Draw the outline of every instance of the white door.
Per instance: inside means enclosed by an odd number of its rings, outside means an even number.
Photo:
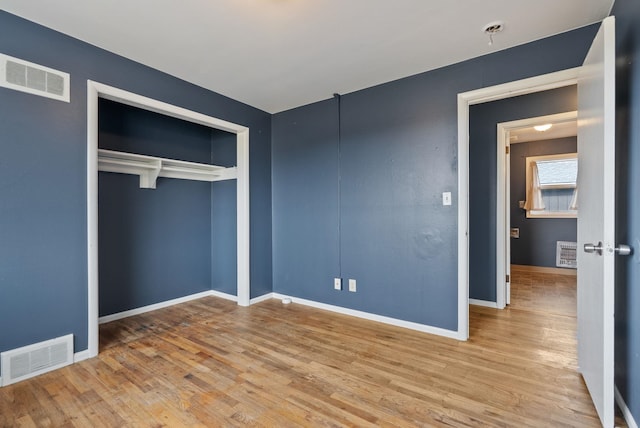
[[[577,301],[578,331],[578,365],[604,427],[613,427],[614,419],[614,299],[615,163],[614,119],[615,109],[615,22],[613,16],[604,20],[585,60],[578,83],[578,157],[579,161],[578,184],[578,214],[577,229],[578,297]]]

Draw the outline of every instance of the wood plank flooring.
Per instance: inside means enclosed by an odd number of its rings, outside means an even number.
[[[284,305],[274,299],[246,308],[227,301],[210,297],[103,325],[100,331],[101,352],[96,358],[0,389],[0,426],[111,427],[253,426],[276,427],[312,426],[403,427],[412,426],[595,427],[600,425],[585,387],[576,369],[575,316],[513,308],[501,311],[471,306],[471,340],[461,342],[296,305]]]
[[[512,270],[511,308],[532,310],[576,317],[577,313],[577,307],[576,303],[577,295],[577,290],[576,277],[574,276]]]

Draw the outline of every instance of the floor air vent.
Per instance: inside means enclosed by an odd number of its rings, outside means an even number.
[[[50,98],[68,102],[70,101],[69,90],[70,76],[69,74],[26,61],[0,54],[0,86]]]
[[[73,335],[72,334],[0,353],[1,363],[2,386],[9,385],[70,364],[73,362]]]
[[[576,253],[577,247],[577,242],[561,241],[557,241],[556,254],[556,266],[564,268],[571,268],[576,269],[577,267]]]

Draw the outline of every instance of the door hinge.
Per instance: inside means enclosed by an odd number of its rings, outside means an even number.
[[[505,146],[506,152],[506,154],[509,154],[510,152],[510,146]]]
[[[506,277],[506,282],[509,283],[510,281],[510,275],[507,274]]]

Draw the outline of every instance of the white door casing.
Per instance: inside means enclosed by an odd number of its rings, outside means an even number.
[[[510,152],[511,150],[509,142],[510,138],[510,132],[505,133],[506,140],[504,154],[505,152],[505,158],[503,165],[506,171],[505,175],[505,182],[503,188],[505,196],[505,203],[502,208],[505,218],[506,226],[503,230],[506,232],[502,242],[504,243],[505,251],[505,258],[503,264],[505,266],[506,276],[504,284],[503,307],[510,304],[511,278],[511,236],[510,232],[511,228],[511,202],[510,198],[511,178],[511,167]]]
[[[469,238],[468,234],[469,212],[469,107],[473,105],[543,91],[550,90],[576,84],[579,71],[579,68],[573,68],[502,84],[474,90],[458,94],[458,187],[459,191],[458,198],[458,329],[456,337],[460,340],[467,340],[469,336]]]
[[[577,304],[578,330],[578,359],[579,367],[604,428],[614,426],[614,321],[615,191],[615,24],[613,16],[604,20],[584,62],[578,82],[578,187],[579,191],[577,228],[578,298]],[[600,241],[603,248],[602,255],[597,252],[588,253],[583,250],[585,244],[598,244]]]
[[[249,129],[244,126],[226,121],[110,86],[89,80],[87,84],[87,235],[88,287],[88,349],[83,352],[83,359],[96,356],[99,350],[98,325],[99,321],[98,304],[98,129],[98,99],[102,98],[198,124],[236,134],[237,195],[236,200],[237,222],[237,303],[241,306],[248,306],[250,302],[250,232],[249,165]]]
[[[567,112],[497,123],[497,186],[496,211],[497,215],[496,224],[496,275],[497,281],[496,286],[497,306],[500,310],[510,303],[511,282],[504,282],[505,275],[510,276],[511,256],[510,217],[511,213],[510,186],[511,181],[510,160],[510,150],[512,146],[510,142],[511,131],[544,123],[558,124],[577,120],[577,111]]]

